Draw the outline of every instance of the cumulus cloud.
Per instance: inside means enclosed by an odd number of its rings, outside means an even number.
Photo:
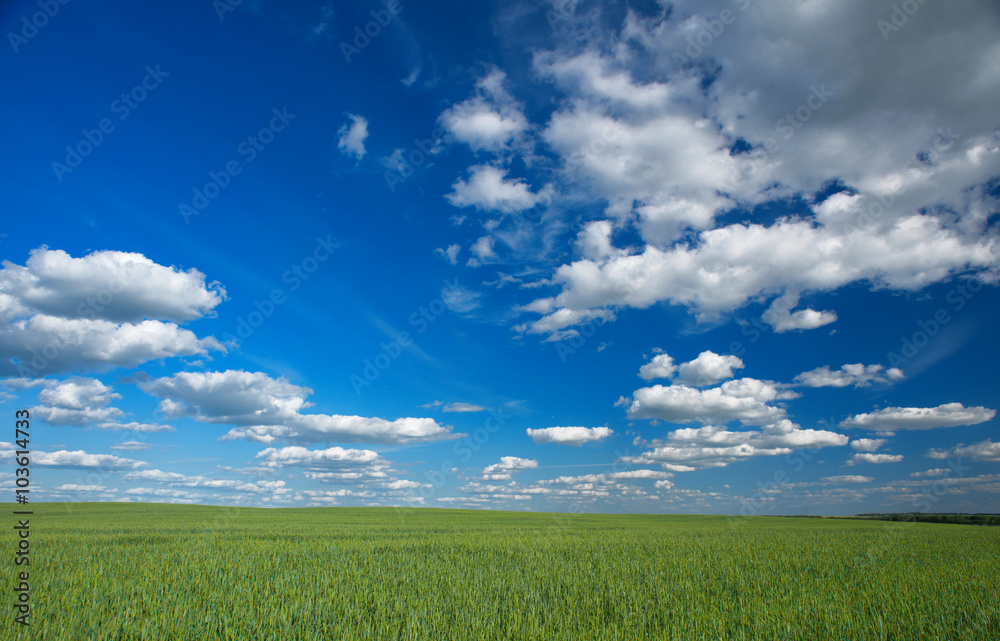
[[[903,455],[880,454],[859,452],[854,454],[846,463],[847,466],[852,466],[863,463],[867,463],[878,464],[899,462],[903,460]]]
[[[520,106],[505,88],[506,74],[499,70],[493,70],[476,83],[476,95],[445,110],[438,119],[441,125],[457,140],[468,145],[474,150],[500,151],[507,149],[529,126]]]
[[[639,375],[642,379],[649,380],[660,378],[672,378],[676,372],[677,369],[673,361],[672,357],[665,353],[661,353],[656,355],[647,363],[640,368]]]
[[[720,355],[708,350],[701,352],[694,360],[681,364],[678,368],[677,382],[687,385],[699,387],[713,384],[726,379],[733,378],[733,369],[742,369],[744,365],[741,359],[733,355]]]
[[[534,55],[535,74],[558,87],[556,107],[540,135],[562,161],[560,184],[571,185],[574,197],[606,204],[607,220],[588,223],[578,242],[582,258],[557,268],[551,280],[562,291],[545,301],[548,308],[577,312],[604,307],[645,308],[662,301],[689,308],[701,320],[711,320],[744,306],[778,296],[763,318],[778,332],[812,330],[837,320],[835,310],[797,309],[799,296],[833,291],[852,284],[912,292],[967,272],[984,282],[997,282],[1000,251],[990,185],[1000,150],[992,105],[1000,98],[1000,74],[990,58],[970,51],[997,51],[995,36],[1000,17],[987,0],[976,0],[968,12],[935,7],[887,41],[874,25],[888,16],[889,7],[853,0],[815,9],[810,5],[793,8],[778,0],[757,3],[744,15],[727,0],[671,3],[656,16],[629,11],[621,31],[613,34],[569,13],[551,48]],[[798,197],[807,204],[804,212],[766,224],[747,222],[717,225],[721,213],[752,213],[755,206]],[[696,46],[691,38],[724,8],[738,16],[708,47]],[[607,231],[633,224],[646,246],[616,249]],[[750,55],[762,51],[795,52],[797,69],[789,76],[784,56]],[[846,186],[843,192],[822,198],[817,195],[833,182]]]
[[[549,443],[556,443],[575,446],[580,446],[587,442],[601,440],[611,435],[613,431],[606,427],[596,427],[592,428],[582,427],[550,427],[536,429],[528,428],[525,433],[536,443],[542,444]]]
[[[968,457],[974,460],[990,462],[1000,462],[1000,442],[994,442],[990,439],[988,439],[970,445],[960,444],[950,448],[929,450],[926,456],[935,459],[942,459]]]
[[[457,180],[452,186],[452,193],[445,195],[448,202],[456,207],[464,207],[473,206],[482,210],[515,213],[528,209],[548,198],[547,191],[533,192],[524,180],[518,178],[508,179],[506,169],[490,165],[477,165],[469,168],[469,180]]]
[[[138,253],[98,251],[76,259],[62,250],[33,249],[24,267],[4,260],[0,280],[0,375],[32,377],[69,371],[105,369],[115,366],[131,367],[148,360],[203,354],[224,348],[215,338],[199,339],[192,331],[180,328],[176,323],[215,315],[214,308],[227,298],[225,290],[217,283],[205,284],[205,275],[193,268],[188,270],[162,266]]]
[[[735,462],[758,456],[786,455],[800,448],[816,449],[824,447],[847,445],[848,440],[846,436],[829,431],[804,429],[787,420],[780,420],[753,431],[732,431],[716,426],[705,426],[698,428],[685,428],[672,431],[664,442],[655,443],[655,448],[638,456],[624,456],[621,460],[626,463],[640,465],[661,464],[664,468],[678,471],[714,467],[724,467]]]
[[[103,454],[92,454],[81,450],[71,451],[63,450],[52,452],[46,452],[38,450],[32,450],[30,462],[34,465],[49,466],[59,468],[77,468],[81,469],[94,468],[99,468],[111,471],[117,471],[148,466],[147,462]],[[0,442],[0,459],[12,461],[15,457],[15,449],[13,444]]]
[[[886,443],[886,439],[872,439],[865,438],[861,439],[854,439],[850,444],[853,449],[860,452],[872,452],[876,451]]]
[[[749,378],[724,382],[721,386],[704,390],[684,385],[661,386],[657,385],[636,390],[628,410],[628,415],[632,418],[660,419],[676,423],[700,422],[711,423],[724,423],[735,420],[750,424],[767,424],[783,419],[786,413],[783,408],[768,404],[774,401],[796,397],[794,393],[782,390],[775,383]]]
[[[264,493],[279,494],[292,491],[285,487],[285,480],[261,480],[254,483],[232,479],[213,477],[202,475],[188,475],[154,469],[131,472],[123,476],[122,480],[127,482],[136,481],[152,482],[177,487],[203,488],[227,490],[239,492]],[[126,491],[127,494],[156,494],[147,488],[134,488]],[[185,495],[194,498],[200,498],[199,495]],[[161,494],[167,496],[172,495],[168,492]]]
[[[891,368],[883,372],[883,366],[876,364],[867,366],[859,363],[842,365],[839,370],[831,370],[827,365],[800,374],[795,377],[794,383],[810,387],[845,387],[850,386],[863,387],[873,383],[886,383],[899,380],[905,377],[902,371],[897,368]]]
[[[457,438],[450,427],[442,426],[430,418],[401,418],[394,420],[343,415],[305,414],[301,411],[313,405],[306,400],[312,393],[311,389],[295,385],[284,378],[273,378],[264,373],[228,370],[221,372],[179,372],[173,376],[140,382],[139,387],[148,394],[161,398],[159,410],[169,418],[187,417],[203,423],[236,425],[221,440],[246,439],[270,445],[276,441],[297,444],[336,442],[357,442],[403,444]]]
[[[829,311],[817,311],[809,308],[793,312],[791,310],[798,305],[799,296],[787,292],[785,295],[774,300],[772,304],[762,316],[762,320],[772,326],[776,333],[814,329],[833,323],[838,319],[836,313]]]
[[[499,463],[489,465],[482,470],[483,480],[510,480],[513,473],[538,467],[538,461],[512,456],[503,456]]]
[[[891,407],[850,417],[841,422],[840,427],[866,429],[884,432],[891,432],[907,430],[923,430],[979,424],[993,419],[997,411],[980,406],[966,408],[961,403],[953,402],[930,408],[913,408]]]
[[[351,155],[360,160],[366,154],[365,141],[368,135],[368,123],[367,119],[361,116],[353,114],[348,115],[352,123],[342,125],[338,131],[338,149],[343,153]]]
[[[371,450],[346,449],[339,447],[333,447],[322,450],[309,450],[303,447],[292,446],[280,448],[268,448],[258,453],[256,457],[264,460],[262,464],[267,467],[275,468],[280,467],[306,467],[314,469],[321,469],[329,467],[341,467],[359,464],[369,464],[379,459],[379,455]]]

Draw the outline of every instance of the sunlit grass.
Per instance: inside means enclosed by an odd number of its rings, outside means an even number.
[[[263,509],[121,504],[35,504],[32,525],[32,639],[444,639],[569,639],[900,639],[982,640],[1000,638],[1000,528],[930,524],[811,519],[625,515],[562,515],[498,512],[377,508]],[[5,571],[7,586],[13,579],[13,563]]]

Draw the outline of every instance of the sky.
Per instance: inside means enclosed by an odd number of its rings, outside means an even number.
[[[122,501],[254,506],[384,506],[611,513],[821,514],[1000,511],[1000,439],[997,434],[1000,288],[1000,7],[991,0],[957,2],[776,0],[471,2],[206,0],[180,4],[37,0],[2,4],[3,215],[0,221],[0,411],[8,419],[0,440],[0,479],[14,493],[16,410],[30,412],[31,501]]]

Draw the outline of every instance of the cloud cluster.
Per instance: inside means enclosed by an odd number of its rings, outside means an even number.
[[[512,456],[503,456],[499,463],[489,465],[482,470],[482,474],[483,480],[510,480],[513,473],[538,467],[538,461]]]
[[[70,371],[101,370],[116,366],[131,367],[153,359],[206,354],[211,350],[224,350],[221,344],[212,337],[201,339],[176,323],[214,315],[214,308],[227,298],[225,290],[217,283],[206,284],[205,275],[196,270],[162,266],[138,253],[99,251],[75,259],[62,250],[34,249],[24,267],[5,260],[0,271],[0,376],[39,376]]]
[[[886,383],[901,380],[905,376],[899,368],[891,368],[883,372],[883,366],[877,364],[866,366],[858,362],[857,364],[845,364],[838,370],[830,370],[828,366],[823,366],[800,374],[795,377],[794,383],[810,387],[863,387],[873,383]]]
[[[758,456],[786,455],[797,449],[807,448],[816,449],[826,447],[847,445],[848,437],[825,430],[802,429],[787,419],[764,425],[760,430],[743,431],[729,430],[722,427],[712,426],[679,429],[670,432],[665,441],[655,442],[653,449],[636,456],[625,456],[620,460],[625,463],[639,465],[651,465],[660,464],[665,469],[679,471],[715,467],[723,467],[735,462]]]
[[[239,370],[209,372],[180,372],[172,376],[140,382],[139,387],[148,394],[161,398],[159,409],[166,416],[172,418],[186,417],[203,423],[235,425],[221,440],[245,439],[269,445],[277,441],[300,445],[332,442],[404,444],[455,438],[459,436],[430,418],[400,418],[395,420],[347,415],[305,414],[301,412],[312,405],[307,399],[313,390],[290,383],[286,378],[273,378],[264,373]]]
[[[549,280],[559,293],[535,300],[539,313],[581,312],[610,307],[646,308],[661,301],[686,307],[705,321],[753,303],[774,300],[764,319],[778,332],[816,329],[838,319],[834,310],[795,309],[800,295],[833,291],[854,283],[911,292],[967,272],[985,282],[997,282],[999,251],[995,198],[990,189],[1000,148],[992,106],[1000,97],[1000,71],[983,52],[995,53],[1000,17],[988,0],[975,0],[962,12],[921,4],[921,16],[887,39],[874,26],[890,8],[856,0],[817,7],[772,0],[734,7],[728,0],[662,2],[659,14],[630,9],[618,32],[594,26],[592,13],[565,16],[574,27],[559,31],[551,49],[534,55],[535,76],[554,85],[555,107],[538,136],[561,161],[556,182],[576,199],[604,203],[606,220],[582,223],[579,259],[557,267]],[[795,216],[753,222],[755,206],[798,199],[804,206]],[[610,229],[636,229],[645,246],[616,248],[610,241]],[[720,36],[705,30],[724,8],[736,16]],[[743,222],[722,224],[724,214],[738,214]],[[796,69],[789,73],[787,56],[795,57]],[[839,194],[826,191],[833,183],[843,187]],[[710,44],[695,42],[703,32]]]

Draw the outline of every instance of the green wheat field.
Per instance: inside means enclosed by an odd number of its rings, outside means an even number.
[[[1000,527],[806,518],[649,515],[567,515],[433,509],[357,508],[260,509],[144,504],[54,503],[31,506],[31,627],[16,625],[9,605],[2,638],[61,640],[120,639],[200,640],[204,639],[497,640],[675,639],[680,640],[801,639],[1000,640]],[[5,594],[13,595],[15,534],[7,527],[10,562],[4,564]]]

